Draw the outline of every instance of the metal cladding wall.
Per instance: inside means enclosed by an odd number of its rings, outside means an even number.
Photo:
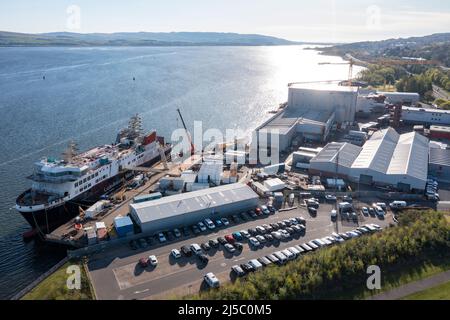
[[[353,122],[355,118],[357,98],[357,91],[351,91],[316,90],[312,89],[291,87],[289,90],[288,104],[290,108],[297,109],[303,109],[307,108],[317,110],[322,110],[330,112],[335,111],[336,113],[336,121],[340,123],[345,122]]]
[[[188,226],[194,224],[207,218],[216,219],[226,216],[255,208],[258,204],[259,197],[251,188],[244,184],[237,183],[228,185],[166,197],[159,200],[155,200],[144,204],[130,204],[130,211],[134,221],[140,226],[143,232],[148,233],[153,233],[170,230],[174,228]]]
[[[258,205],[258,199],[253,199],[235,203],[231,203],[217,208],[213,211],[211,208],[207,208],[193,212],[186,213],[182,215],[173,216],[155,221],[145,223],[140,225],[142,232],[151,233],[155,233],[192,225],[207,218],[211,218],[213,220],[230,215],[253,209]]]

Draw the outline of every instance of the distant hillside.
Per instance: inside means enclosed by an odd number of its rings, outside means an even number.
[[[270,45],[286,45],[301,44],[298,42],[294,42],[279,38],[268,36],[253,34],[222,33],[204,32],[182,32],[160,33],[145,32],[129,33],[115,33],[109,34],[99,33],[85,34],[62,32],[38,34],[28,34],[0,31],[0,46],[172,46],[215,45],[249,46]]]
[[[407,57],[422,58],[430,60],[436,60],[440,62],[446,67],[450,67],[450,33],[442,33],[421,37],[415,37],[395,39],[390,39],[381,41],[363,42],[339,45],[321,49],[324,54],[329,54],[343,56],[348,53],[357,58],[363,60],[367,58],[392,57],[397,58]]]

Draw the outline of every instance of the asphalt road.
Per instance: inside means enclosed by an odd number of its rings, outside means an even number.
[[[92,256],[88,264],[95,291],[98,299],[153,299],[184,295],[206,289],[202,279],[206,273],[213,272],[223,282],[230,281],[230,269],[232,265],[244,263],[252,259],[258,258],[289,247],[329,235],[336,231],[337,226],[339,232],[349,231],[357,227],[357,223],[344,221],[336,223],[331,221],[329,212],[334,206],[330,204],[321,204],[317,217],[311,217],[303,207],[291,211],[279,212],[273,215],[220,229],[194,237],[171,243],[146,250],[142,249],[134,251],[127,245]],[[200,244],[207,241],[233,232],[279,221],[296,216],[303,216],[306,220],[306,234],[298,235],[286,242],[267,244],[258,250],[252,249],[245,240],[243,252],[232,254],[224,251],[223,245],[218,249],[213,249],[208,252],[210,262],[205,266],[200,265],[197,257],[174,259],[170,257],[170,250],[194,243]],[[141,268],[137,263],[140,257],[147,257],[152,254],[157,256],[159,262],[157,268]],[[392,221],[392,215],[388,214],[384,221],[377,218],[360,216],[359,224],[376,223],[384,227]]]
[[[439,99],[438,98],[446,100],[450,100],[450,95],[442,88],[438,86],[433,84],[432,87],[433,87],[433,91],[435,98]]]

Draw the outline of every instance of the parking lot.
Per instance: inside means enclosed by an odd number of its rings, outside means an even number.
[[[330,212],[334,207],[333,203],[321,203],[316,216],[311,216],[306,208],[301,206],[295,201],[298,208],[252,219],[248,221],[239,223],[231,223],[228,227],[224,227],[208,230],[197,236],[183,237],[176,241],[133,250],[128,245],[115,248],[95,255],[90,258],[88,265],[94,288],[98,299],[154,299],[185,295],[206,289],[207,285],[203,281],[203,276],[209,272],[213,272],[219,279],[221,283],[232,280],[231,267],[265,256],[284,249],[330,235],[334,232],[347,232],[361,225],[375,223],[384,228],[393,220],[390,212],[381,220],[374,216],[363,216],[358,209],[358,221],[344,220],[331,221]],[[231,253],[226,250],[223,245],[204,252],[209,257],[209,262],[204,264],[194,255],[190,257],[183,256],[177,259],[173,258],[170,253],[173,248],[179,249],[184,245],[189,246],[194,243],[200,244],[242,230],[247,230],[260,225],[273,223],[299,216],[305,217],[306,223],[306,232],[294,234],[287,240],[267,242],[258,248],[251,246],[247,240],[239,241],[244,245],[242,250]],[[139,259],[154,255],[158,258],[158,266],[144,268],[138,264]],[[361,207],[365,203],[357,202],[354,207]]]

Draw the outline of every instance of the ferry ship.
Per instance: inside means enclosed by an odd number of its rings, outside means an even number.
[[[164,137],[158,137],[155,130],[143,135],[142,121],[138,114],[131,118],[127,127],[119,132],[115,144],[99,146],[82,153],[78,154],[76,144],[71,141],[68,148],[63,154],[63,159],[46,158],[35,163],[33,174],[28,177],[32,182],[31,188],[22,193],[16,200],[16,208],[36,232],[49,233],[79,214],[81,206],[88,206],[99,200],[102,196],[119,187],[129,178],[133,176],[131,169],[142,166],[149,166],[157,162],[171,152],[171,145],[164,142]]]

